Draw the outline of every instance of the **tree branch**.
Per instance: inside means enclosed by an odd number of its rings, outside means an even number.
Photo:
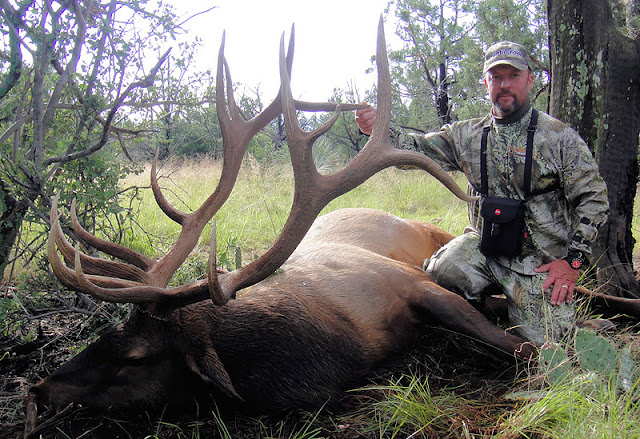
[[[10,63],[9,70],[4,76],[4,80],[2,84],[0,84],[0,99],[6,96],[18,82],[22,71],[22,54],[20,50],[20,39],[16,22],[15,16],[17,12],[13,10],[7,0],[0,0],[0,6],[4,11],[4,15],[9,28]]]
[[[171,48],[162,55],[157,63],[146,77],[139,81],[130,84],[114,103],[104,123],[103,133],[99,141],[92,146],[81,151],[74,153],[56,157],[52,157],[44,161],[42,165],[47,166],[56,163],[64,163],[78,159],[92,154],[98,151],[107,143],[112,121],[118,111],[126,98],[135,88],[146,88],[152,86],[159,69],[169,55]]]
[[[218,6],[214,6],[210,8],[194,14],[190,16],[186,19],[184,20],[180,23],[176,25],[176,28],[180,28],[181,27],[190,20],[196,17],[196,16],[204,14],[214,9],[218,8]]]
[[[55,105],[59,100],[65,87],[76,70],[77,66],[82,50],[86,34],[86,22],[83,13],[76,0],[73,0],[73,7],[77,26],[77,30],[71,57],[56,84],[49,100],[49,104],[45,113],[43,121],[43,125],[47,128],[52,120],[55,113],[56,106]]]

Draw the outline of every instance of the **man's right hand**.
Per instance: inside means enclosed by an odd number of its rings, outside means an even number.
[[[376,118],[376,109],[370,106],[364,109],[357,110],[355,114],[355,119],[360,129],[364,134],[369,135],[371,134]]]

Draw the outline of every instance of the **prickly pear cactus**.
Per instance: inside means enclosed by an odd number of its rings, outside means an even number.
[[[631,351],[629,346],[625,346],[620,352],[620,366],[617,379],[618,388],[626,392],[630,392],[633,388],[635,382],[637,378],[637,373]]]
[[[618,357],[615,345],[608,339],[598,335],[592,331],[583,329],[579,329],[576,333],[574,342],[577,359],[581,367],[588,372],[594,372],[604,378],[608,378],[613,372],[618,365]]]
[[[572,371],[566,351],[561,345],[554,343],[548,343],[543,346],[540,351],[540,363],[549,380],[550,384],[557,384],[563,381],[570,375]]]

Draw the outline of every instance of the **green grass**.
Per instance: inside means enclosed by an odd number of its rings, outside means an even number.
[[[293,176],[289,166],[275,165],[267,169],[247,159],[228,200],[215,217],[217,229],[218,253],[223,261],[233,261],[236,246],[241,247],[243,263],[249,262],[264,252],[278,236],[288,216],[293,194]],[[466,203],[458,199],[427,173],[420,171],[403,171],[392,168],[375,175],[364,184],[334,200],[320,214],[347,207],[369,207],[392,213],[403,218],[425,220],[458,235],[468,223]],[[165,165],[160,174],[160,183],[166,196],[176,208],[186,212],[197,209],[216,188],[221,169],[219,163],[205,159],[194,163],[175,162]],[[140,231],[125,244],[154,257],[162,256],[179,234],[180,228],[163,214],[157,206],[150,190],[142,192],[138,221],[143,226],[144,232]],[[191,270],[190,265],[195,265],[195,272],[202,268],[200,260],[206,257],[207,248],[211,235],[211,226],[206,226],[194,256],[187,261],[187,270]],[[131,177],[123,182],[123,186],[147,186],[149,182],[149,172]],[[467,181],[458,177],[459,186],[465,187]]]
[[[382,438],[396,438],[432,436],[447,431],[457,430],[458,434],[464,435],[469,429],[465,427],[469,422],[469,418],[483,406],[481,402],[471,400],[456,394],[455,389],[445,389],[435,392],[431,391],[428,380],[414,375],[404,375],[383,386],[372,386],[363,390],[377,390],[382,392],[384,397],[374,401],[364,409],[376,430],[376,435]]]
[[[630,439],[640,437],[640,412],[638,406],[639,388],[640,381],[636,380],[631,391],[622,391],[610,380],[602,380],[593,374],[583,374],[570,381],[565,381],[551,387],[504,416],[498,438],[531,437],[566,439],[581,439],[585,438],[596,439]]]

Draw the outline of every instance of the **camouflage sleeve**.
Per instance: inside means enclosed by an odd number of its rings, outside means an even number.
[[[454,143],[450,135],[448,126],[443,127],[440,131],[425,134],[417,133],[409,133],[405,130],[399,127],[392,126],[390,130],[390,138],[391,142],[396,148],[420,152],[435,161],[447,171],[456,171],[460,170]],[[410,166],[398,166],[402,169],[417,169]]]
[[[565,139],[561,149],[564,153],[562,168],[562,181],[564,192],[570,206],[574,207],[574,217],[577,224],[568,245],[568,251],[578,251],[587,255],[591,255],[591,243],[596,239],[598,228],[608,219],[609,209],[606,184],[598,172],[597,165],[584,141],[572,129],[563,135]]]

